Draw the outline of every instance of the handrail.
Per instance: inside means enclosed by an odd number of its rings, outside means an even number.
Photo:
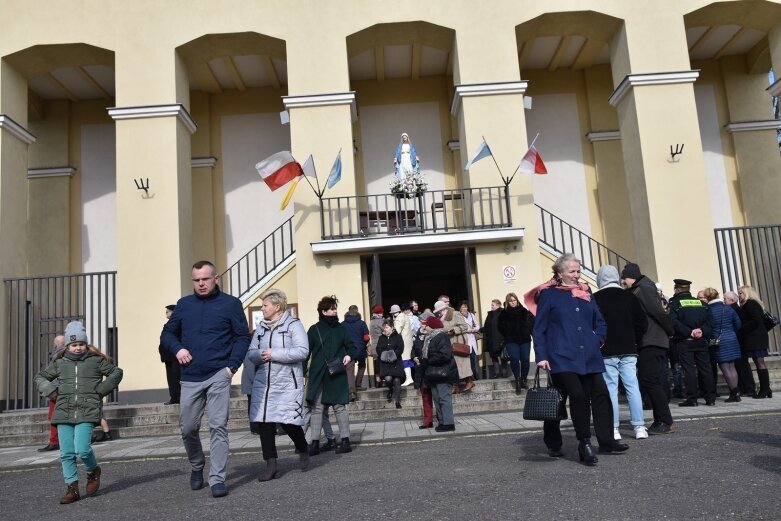
[[[392,193],[324,198],[320,200],[321,240],[332,240],[374,237],[386,235],[443,233],[512,227],[508,190],[506,186],[442,190],[429,190],[416,195],[406,196]]]
[[[619,254],[572,225],[536,204],[535,205],[538,209],[538,231],[540,245],[552,253],[559,255],[566,253],[574,253],[581,261],[581,267],[595,277],[599,267],[605,264],[614,265],[619,271],[630,261]]]
[[[292,217],[279,226],[221,274],[221,290],[240,299],[255,288],[256,284],[283,264],[296,253]]]

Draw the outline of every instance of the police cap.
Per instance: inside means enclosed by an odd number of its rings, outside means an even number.
[[[675,279],[673,280],[675,288],[676,287],[690,287],[692,283],[691,281],[684,279]]]

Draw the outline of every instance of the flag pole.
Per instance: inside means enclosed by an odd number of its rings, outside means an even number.
[[[310,186],[315,194],[319,197],[319,193],[314,187],[311,182],[311,181],[308,180],[308,175],[307,177],[305,173],[303,176],[304,177],[305,177],[307,182]]]
[[[507,180],[502,173],[497,161],[496,160],[492,152],[490,153],[491,157],[495,164],[500,175],[500,177],[505,185],[509,184]],[[487,146],[487,141],[486,141],[484,136],[482,136],[483,141]],[[490,151],[490,146],[489,149]]]

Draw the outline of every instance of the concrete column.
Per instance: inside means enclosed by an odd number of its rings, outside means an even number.
[[[140,59],[131,48],[116,53],[118,107],[108,110],[116,122],[117,250],[117,309],[120,353],[133,353],[120,361],[126,374],[121,387],[125,391],[164,387],[164,371],[149,371],[149,363],[158,359],[159,332],[164,322],[162,313],[164,306],[191,292],[190,268],[194,261],[192,241],[200,231],[192,229],[191,134],[197,129],[187,109],[190,100],[176,97],[186,95],[186,74],[180,61],[166,65]],[[137,189],[134,179],[149,179],[149,194]],[[157,98],[150,104],[149,85],[158,86]]]
[[[331,189],[326,190],[324,197],[353,196],[358,192],[354,165],[352,124],[355,108],[355,95],[349,91],[349,77],[343,37],[334,35],[312,47],[308,38],[287,39],[288,53],[288,96],[282,99],[290,115],[290,133],[292,153],[302,163],[310,153],[313,157],[321,186],[324,186],[337,154],[341,148],[342,173],[340,181]],[[296,273],[299,298],[298,307],[300,317],[307,326],[317,322],[316,304],[322,296],[335,294],[340,302],[340,317],[349,305],[355,304],[361,309],[368,309],[369,303],[364,301],[359,255],[350,253],[313,255],[310,243],[321,241],[320,203],[307,183],[301,180],[294,196],[294,223],[296,247]],[[323,89],[322,93],[311,93],[308,86],[317,84]]]
[[[772,101],[767,92],[769,76],[765,73],[751,74],[747,71],[745,60],[742,56],[727,56],[722,59],[722,69],[730,121],[726,126],[727,131],[731,133],[734,144],[742,206],[748,225],[774,224],[781,223],[781,207],[777,202],[781,197],[781,185],[778,181],[778,174],[781,170],[781,159],[777,139],[777,129],[781,122],[774,121],[772,111]]]
[[[718,286],[720,282],[710,209],[702,208],[708,192],[693,86],[698,73],[690,70],[683,20],[671,13],[657,17],[638,17],[627,20],[611,43],[611,63],[615,89],[609,101],[617,110],[631,215],[630,225],[636,241],[636,259],[644,273],[668,286],[673,278],[684,277],[692,280],[695,287]],[[664,38],[654,37],[661,47],[648,46],[649,36],[661,27],[665,28]],[[684,152],[673,160],[670,154],[670,146],[685,145]]]
[[[27,198],[28,191],[27,172],[29,145],[35,141],[35,137],[27,129],[27,81],[4,60],[0,60],[0,242],[4,245],[0,250],[0,278],[24,276],[28,274],[27,267]],[[6,315],[8,311],[6,298],[0,298],[0,336],[3,340],[0,344],[0,399],[6,398],[5,394],[8,363],[7,343],[5,339],[9,338]]]
[[[483,31],[479,36],[466,30],[457,32],[457,48],[454,79],[456,91],[450,113],[458,119],[460,159],[455,166],[462,187],[474,188],[504,186],[493,159],[486,158],[473,165],[468,172],[463,170],[466,163],[480,145],[484,136],[504,176],[511,175],[528,147],[523,100],[527,82],[520,81],[514,28],[509,26],[498,29],[489,36]],[[509,210],[512,218],[512,228],[523,228],[523,239],[477,245],[476,268],[479,291],[475,305],[482,312],[488,309],[491,298],[503,299],[508,292],[522,293],[541,281],[541,258],[537,234],[537,213],[533,198],[532,180],[530,174],[518,174],[510,186]],[[515,266],[516,278],[507,280],[504,275],[505,266]],[[485,56],[496,57],[489,74],[485,70]],[[495,79],[496,83],[471,84],[472,78]]]

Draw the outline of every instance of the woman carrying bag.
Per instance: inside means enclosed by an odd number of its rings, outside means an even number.
[[[379,339],[377,345],[377,352],[380,363],[380,375],[382,380],[388,387],[388,393],[387,398],[388,402],[395,401],[397,410],[401,408],[400,399],[401,384],[406,380],[406,376],[402,359],[404,348],[404,344],[402,338],[393,328],[393,320],[389,319],[383,323],[383,333]]]

